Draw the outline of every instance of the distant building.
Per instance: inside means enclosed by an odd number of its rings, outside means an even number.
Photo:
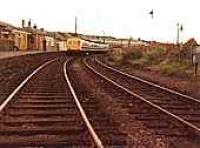
[[[12,32],[14,35],[14,50],[27,51],[28,49],[28,35],[29,35],[31,34],[25,31],[20,28],[17,29],[13,29]]]
[[[46,46],[47,50],[52,51],[53,51],[57,50],[56,43],[55,39],[53,37],[46,35],[45,38],[46,42]]]
[[[71,38],[71,35],[66,33],[60,32],[55,32],[54,34],[54,38],[56,41],[56,45],[57,43],[58,50],[62,51],[66,51],[67,49],[67,40],[70,36]]]
[[[59,51],[67,51],[67,41],[57,41],[58,45]]]
[[[47,33],[48,32],[45,32],[43,28],[39,29],[38,30],[36,25],[35,24],[32,28],[31,24],[31,20],[28,21],[28,25],[26,28],[25,23],[25,22],[26,21],[22,20],[22,29],[27,32],[29,33],[27,37],[28,48],[26,49],[31,50],[44,50],[44,46],[47,46],[43,44],[45,43],[45,37]]]
[[[12,29],[15,27],[11,25],[3,22],[0,22],[0,51],[9,51],[13,50],[14,46],[14,36],[12,32]]]

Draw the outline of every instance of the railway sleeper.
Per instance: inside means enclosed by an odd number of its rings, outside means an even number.
[[[18,129],[18,127],[12,128],[14,127],[10,128],[0,129],[0,132],[1,136],[11,135],[26,136],[45,134],[48,135],[76,135],[82,133],[84,133],[85,129],[84,127],[76,127],[78,126],[74,127],[75,126],[67,127],[62,127],[64,126],[58,127],[54,126],[51,126],[47,127],[41,127],[23,128],[19,127]]]
[[[78,111],[78,109],[72,108],[63,108],[51,109],[53,110],[40,108],[36,109],[38,108],[29,109],[25,109],[21,108],[22,109],[18,108],[20,109],[17,108],[17,109],[10,108],[8,109],[3,110],[4,114],[11,114],[9,113],[13,114],[17,113],[15,114],[30,113],[35,113],[39,112],[37,113],[41,112],[41,113],[43,112],[44,114],[49,112],[50,113],[61,113],[63,112],[70,113],[70,114],[75,112],[76,114]]]
[[[50,96],[52,93],[52,95],[61,94],[65,94],[66,93],[66,89],[64,90],[58,90],[48,89],[50,90],[46,89],[40,90],[41,89],[37,90],[35,89],[33,90],[29,92],[28,91],[29,95],[42,94],[48,94],[49,92]],[[22,92],[23,94],[26,93],[27,95],[27,92]]]
[[[53,110],[48,110],[50,111],[45,110],[44,111],[30,112],[18,112],[20,111],[16,112],[10,112],[8,113],[7,111],[7,115],[12,117],[27,116],[44,116],[42,117],[51,116],[63,116],[61,117],[66,116],[76,116],[77,114],[77,112],[65,112],[67,111],[63,112],[56,112]]]
[[[8,114],[7,117],[8,118],[13,118],[13,117],[18,120],[25,119],[35,119],[44,118],[44,119],[48,117],[49,118],[55,118],[53,119],[63,118],[67,116],[68,118],[72,118],[79,117],[80,115],[76,113],[74,114],[66,113],[60,114],[62,113],[59,113],[55,114],[25,114],[21,115],[23,114],[19,115],[20,114],[16,115],[17,114],[12,115]]]
[[[64,93],[60,94],[52,94],[54,95],[43,94],[39,95],[41,94],[37,95],[33,95],[25,94],[20,95],[20,97],[18,98],[23,99],[29,99],[40,100],[45,99],[45,100],[49,99],[49,100],[57,98],[55,99],[66,99],[66,96],[70,96],[66,93],[62,94]]]
[[[46,147],[50,148],[61,147],[92,147],[91,142],[91,141],[86,138],[82,137],[84,136],[70,135],[54,136],[56,135],[37,135],[35,136],[30,136],[22,137],[24,136],[8,137],[10,136],[3,137],[6,139],[1,140],[1,136],[0,139],[0,147],[14,148],[19,147]],[[13,139],[15,140],[12,140]]]
[[[44,93],[43,91],[43,93],[39,92],[20,92],[22,93],[21,97],[25,96],[28,97],[34,97],[35,99],[35,97],[39,98],[46,97],[52,97],[50,98],[57,96],[55,97],[60,96],[64,96],[65,97],[69,95],[65,92],[61,93],[60,92],[58,93],[59,92],[51,93],[53,92],[48,92]]]
[[[183,128],[186,126],[182,125],[178,124],[179,123],[175,124],[170,124],[169,126],[169,123],[165,121],[161,121],[159,122],[153,121],[155,122],[147,122],[145,123],[144,121],[144,123],[147,128],[151,128],[155,129],[159,128],[157,129],[166,128]]]
[[[168,110],[186,110],[186,111],[191,109],[190,106],[181,106],[167,105],[161,105],[163,109],[164,108]]]
[[[185,138],[190,136],[188,132],[184,129],[180,130],[179,128],[178,131],[175,127],[175,129],[170,129],[170,131],[167,127],[166,129],[156,130],[154,131],[156,135],[160,135],[163,136],[163,135],[168,137],[172,137],[170,138],[175,137],[179,138],[184,137],[182,138],[186,137]]]
[[[123,139],[122,139],[114,138],[116,139],[112,138],[112,140],[104,138],[102,139],[101,139],[103,143],[105,146],[106,147],[117,147],[121,146],[122,147],[126,147],[127,146],[127,142],[125,138]]]
[[[69,126],[74,126],[74,125],[78,126],[82,126],[83,124],[82,122],[78,121],[70,121],[66,122],[49,122],[33,123],[22,123],[24,124],[20,123],[12,123],[2,124],[0,127],[0,129],[9,128],[22,127],[20,128],[31,127],[29,128],[34,127],[39,127],[44,126],[42,127],[55,126],[60,126],[64,127]]]
[[[75,118],[64,117],[56,119],[54,118],[50,118],[46,117],[48,118],[39,118],[35,119],[31,118],[29,119],[23,118],[25,119],[21,118],[22,119],[18,120],[15,118],[11,118],[5,119],[0,121],[0,124],[5,124],[3,125],[9,124],[13,124],[11,123],[15,124],[13,123],[18,124],[33,123],[43,123],[47,124],[49,123],[64,122],[73,122],[77,121],[76,122],[80,121],[80,119],[78,119],[74,117]]]
[[[30,108],[28,107],[32,108],[36,107],[41,108],[49,107],[50,108],[57,108],[61,107],[61,108],[65,107],[67,108],[70,107],[68,108],[74,107],[75,108],[76,107],[75,103],[60,103],[56,104],[58,103],[51,104],[53,103],[49,104],[48,103],[44,103],[40,104],[42,103],[38,104],[30,104],[28,103],[24,104],[18,103],[16,103],[12,105],[12,109],[13,107],[16,108]]]
[[[185,117],[185,120],[191,123],[191,121],[194,125],[194,123],[200,126],[200,117]]]
[[[57,98],[53,99],[49,100],[50,99],[45,100],[41,99],[43,100],[37,99],[39,100],[31,99],[21,100],[21,99],[16,102],[18,104],[55,104],[53,103],[58,104],[74,103],[70,100],[66,99],[58,99]]]
[[[9,108],[14,109],[30,109],[39,110],[43,109],[41,110],[46,110],[61,109],[74,109],[77,107],[75,105],[71,106],[73,105],[69,106],[64,106],[66,105],[58,106],[31,106],[33,105],[27,106],[23,106],[19,105],[17,106],[12,106]]]
[[[141,121],[146,120],[162,120],[162,116],[158,114],[143,114],[135,116],[135,119],[139,120],[143,120]]]

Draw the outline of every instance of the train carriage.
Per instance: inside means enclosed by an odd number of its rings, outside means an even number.
[[[72,38],[68,38],[67,43],[67,50],[71,50],[80,51],[82,47],[82,40],[80,38],[76,37],[70,37]]]
[[[67,50],[80,51],[101,51],[106,50],[108,49],[108,45],[103,43],[91,41],[89,40],[82,39],[78,37],[70,37],[69,39],[68,37],[67,44]]]

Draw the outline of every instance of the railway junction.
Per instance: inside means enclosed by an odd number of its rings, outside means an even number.
[[[7,56],[0,60],[0,135],[0,147],[97,147],[101,148],[105,147],[124,147],[177,148],[200,148],[200,100],[196,98],[165,87],[159,85],[130,74],[110,65],[104,60],[105,52],[99,54],[86,52],[82,53],[54,52],[41,52],[7,58]]]

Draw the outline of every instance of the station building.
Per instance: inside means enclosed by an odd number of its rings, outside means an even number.
[[[13,40],[14,38],[14,34],[13,36],[12,30],[13,26],[9,24],[2,22],[0,22],[0,51],[8,51],[13,50],[14,44],[14,40]]]

